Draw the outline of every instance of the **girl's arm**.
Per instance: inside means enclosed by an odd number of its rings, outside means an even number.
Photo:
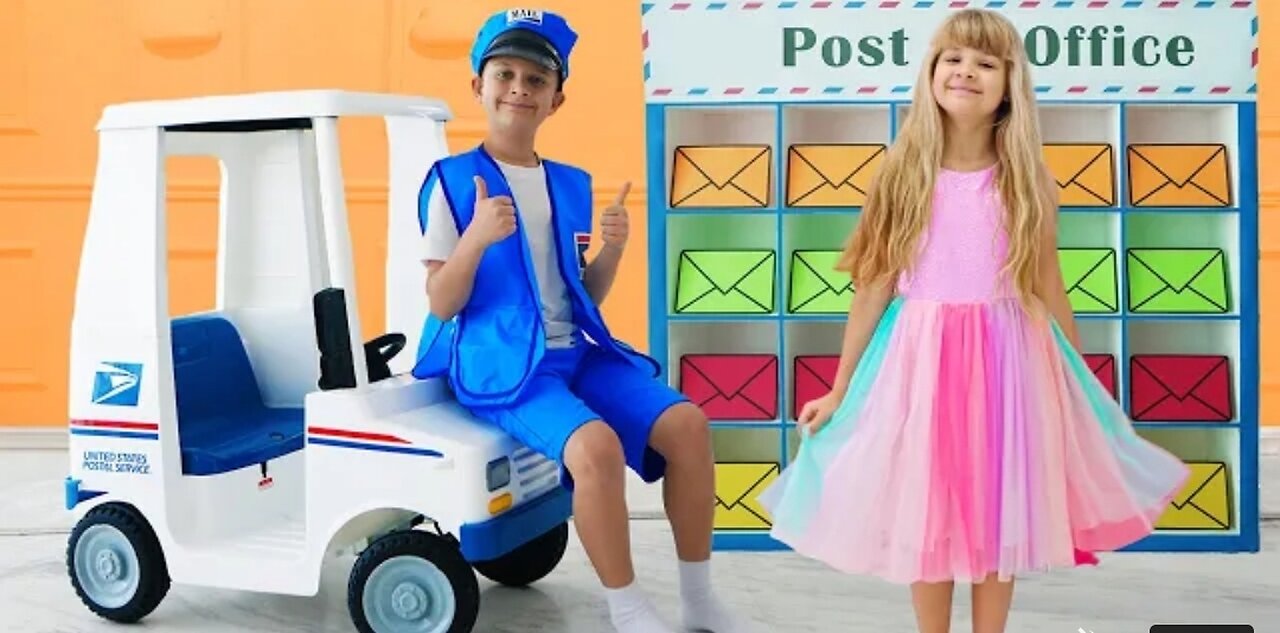
[[[832,394],[842,399],[847,391],[854,371],[885,311],[894,294],[893,282],[889,279],[870,284],[863,288],[857,288],[849,309],[837,373],[833,383]]]
[[[1043,190],[1047,204],[1040,254],[1038,289],[1037,294],[1045,304],[1052,316],[1077,352],[1083,352],[1075,322],[1072,308],[1066,292],[1057,252],[1058,242],[1057,234],[1059,202],[1056,184],[1046,169]]]

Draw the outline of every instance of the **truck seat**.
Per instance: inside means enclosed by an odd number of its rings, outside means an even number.
[[[278,458],[304,447],[304,417],[302,408],[274,408],[265,406],[241,338],[234,325],[224,317],[213,313],[174,319],[171,324],[178,426],[184,475],[198,476],[225,473]]]

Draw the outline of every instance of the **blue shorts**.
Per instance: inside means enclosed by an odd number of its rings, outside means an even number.
[[[671,406],[688,400],[685,396],[617,354],[602,350],[589,342],[574,347],[548,349],[517,402],[499,407],[476,407],[471,409],[474,414],[492,422],[529,447],[561,465],[562,482],[566,488],[573,489],[572,479],[564,466],[563,451],[572,434],[589,421],[600,420],[612,428],[620,441],[627,465],[646,482],[655,482],[664,475],[666,460],[648,445],[650,434],[659,417]]]

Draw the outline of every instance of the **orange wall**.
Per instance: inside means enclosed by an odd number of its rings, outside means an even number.
[[[103,106],[120,101],[231,92],[320,87],[426,94],[447,99],[458,117],[450,126],[451,147],[460,148],[478,142],[484,123],[469,93],[468,45],[482,18],[507,4],[493,0],[181,0],[0,0],[0,267],[0,425],[63,425],[66,408],[67,343],[74,281],[96,158],[95,122]],[[567,14],[581,35],[564,109],[550,120],[541,139],[542,153],[584,166],[595,174],[597,208],[602,207],[631,179],[632,238],[618,283],[603,311],[620,337],[645,347],[645,180],[639,8],[635,0],[542,0],[542,7]],[[185,312],[212,305],[216,183],[211,161],[173,160],[169,196],[172,311]],[[372,124],[344,127],[345,162],[366,338],[376,335],[382,319],[381,259],[385,248],[385,147]],[[1262,160],[1262,284],[1280,288],[1280,168]],[[1263,292],[1263,423],[1280,424],[1280,297]],[[1280,81],[1279,48],[1262,50],[1261,156],[1273,156],[1280,147],[1280,101],[1270,100],[1268,87]],[[1280,8],[1262,3],[1264,25]]]

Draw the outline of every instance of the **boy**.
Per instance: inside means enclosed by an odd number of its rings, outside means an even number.
[[[562,480],[572,493],[576,529],[605,590],[612,622],[618,633],[666,633],[670,631],[636,584],[630,555],[624,464],[650,483],[664,477],[664,502],[675,535],[680,571],[684,624],[693,630],[734,633],[744,630],[711,590],[709,572],[711,530],[714,509],[713,462],[706,416],[679,393],[656,379],[658,364],[611,336],[598,309],[612,285],[628,235],[625,186],[601,219],[602,250],[589,264],[584,256],[591,236],[592,200],[590,176],[580,169],[544,159],[534,151],[537,127],[564,103],[570,51],[578,37],[560,15],[538,10],[509,10],[493,15],[482,27],[472,49],[473,93],[486,112],[490,129],[481,146],[438,162],[427,175],[419,201],[425,215],[422,258],[428,268],[429,317],[438,325],[458,317],[453,330],[433,343],[448,350],[425,354],[414,375],[447,375],[460,404],[562,465]],[[424,369],[433,356],[449,361]]]

